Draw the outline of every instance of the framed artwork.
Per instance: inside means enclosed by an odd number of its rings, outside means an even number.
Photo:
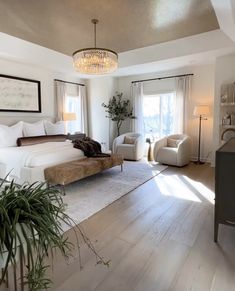
[[[0,74],[0,111],[21,112],[34,112],[41,113],[41,94],[40,81],[11,76],[5,75]]]

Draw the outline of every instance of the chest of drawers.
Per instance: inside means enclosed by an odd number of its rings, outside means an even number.
[[[216,152],[216,157],[215,180],[215,205],[214,228],[214,241],[217,242],[219,225],[220,223],[232,226],[235,226],[235,138],[232,138],[220,148]]]

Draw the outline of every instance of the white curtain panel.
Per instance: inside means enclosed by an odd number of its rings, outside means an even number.
[[[137,118],[132,120],[132,131],[136,133],[144,134],[144,130],[143,113],[143,83],[141,82],[135,82],[137,83],[132,83],[131,89],[131,93],[133,102],[133,115]]]
[[[77,85],[81,102],[81,114],[80,118],[81,126],[81,131],[87,135],[88,135],[88,116],[87,103],[86,88],[85,86],[81,86]]]
[[[77,115],[78,120],[79,118],[79,124],[81,124],[81,131],[87,135],[88,135],[88,117],[87,104],[86,87],[81,85],[75,84],[66,83],[57,81],[55,81],[55,86],[57,109],[57,114],[56,119],[59,121],[63,120],[63,112],[66,112],[66,96],[73,96],[74,98],[78,98],[79,105],[78,108],[80,108],[80,112],[75,112]]]
[[[55,86],[56,104],[57,109],[56,114],[56,120],[58,121],[62,121],[63,119],[63,114],[65,107],[66,89],[66,83],[57,81],[55,81]]]
[[[191,74],[190,76],[186,76],[180,77],[175,78],[175,92],[176,96],[175,103],[175,107],[174,128],[174,132],[179,134],[184,133],[188,134],[187,129],[188,111],[190,99],[191,97],[191,82],[192,78]]]

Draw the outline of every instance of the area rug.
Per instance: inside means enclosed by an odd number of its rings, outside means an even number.
[[[88,218],[126,194],[133,190],[158,174],[167,168],[166,166],[155,163],[148,163],[145,159],[137,162],[125,161],[124,160],[123,171],[122,173],[119,166],[115,167],[93,176],[84,179],[66,186],[66,195],[63,200],[67,204],[66,213],[78,223]]]

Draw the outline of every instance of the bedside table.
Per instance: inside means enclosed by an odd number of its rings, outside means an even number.
[[[147,159],[149,162],[154,161],[153,154],[153,149],[155,141],[154,139],[146,138],[146,143],[150,144],[149,145],[148,150]]]
[[[71,140],[72,141],[78,139],[82,139],[86,137],[86,134],[82,133],[76,133],[74,134],[69,134],[67,135],[67,139]]]

